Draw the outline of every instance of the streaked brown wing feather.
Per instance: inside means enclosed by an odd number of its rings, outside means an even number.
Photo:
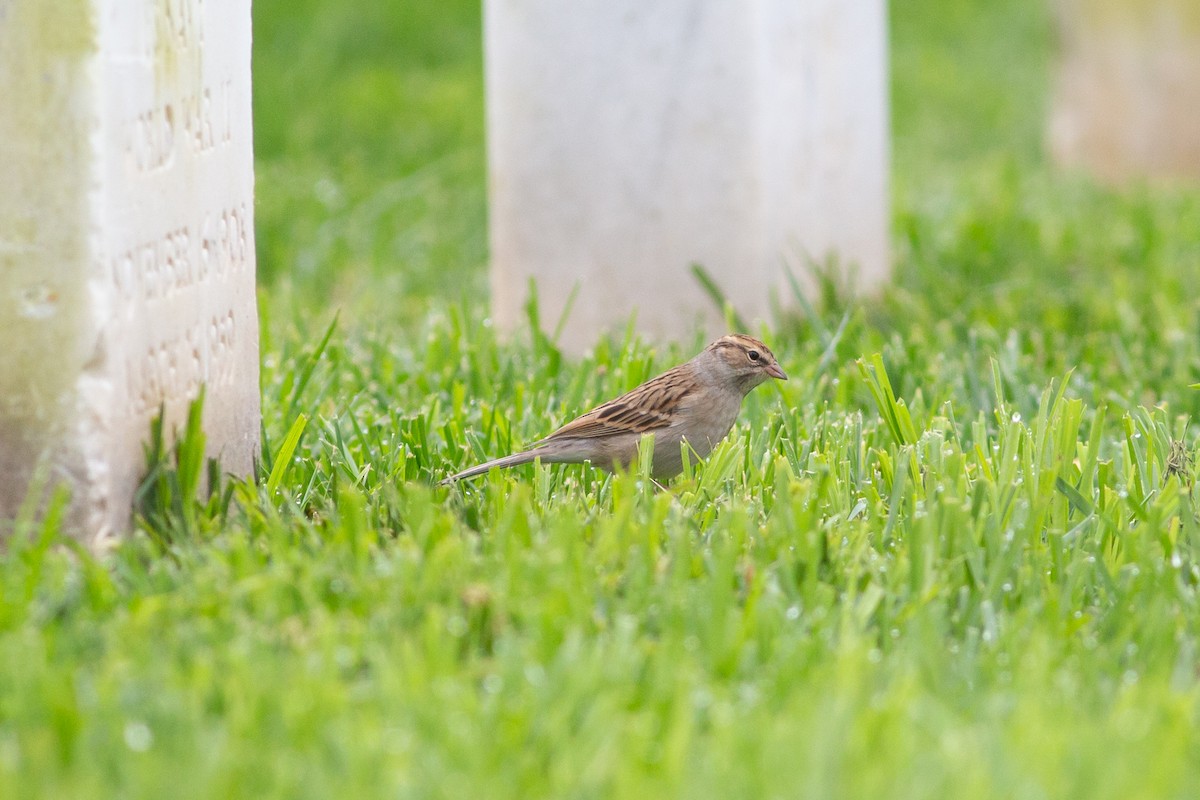
[[[568,423],[541,441],[548,442],[561,438],[594,438],[633,433],[648,433],[668,427],[674,418],[674,413],[693,389],[692,381],[682,369],[674,368]]]

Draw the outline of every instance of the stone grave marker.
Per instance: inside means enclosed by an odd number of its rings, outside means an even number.
[[[888,146],[886,18],[884,0],[757,0],[749,3],[712,0],[484,0],[491,269],[495,321],[504,330],[521,326],[530,277],[536,280],[543,322],[551,328],[577,290],[561,344],[577,352],[636,313],[640,330],[654,338],[691,336],[699,323],[712,335],[725,327],[690,269],[702,264],[740,312],[751,318],[769,318],[771,293],[788,304],[785,259],[803,280],[810,262],[835,257],[860,288],[870,289],[889,275]]]
[[[0,539],[6,534],[36,472],[42,468],[51,483],[71,486],[70,531],[91,544],[100,546],[128,528],[133,494],[143,471],[143,447],[152,417],[163,407],[167,431],[183,424],[189,402],[206,386],[204,421],[209,453],[228,471],[247,474],[256,456],[260,429],[253,205],[249,3],[232,0],[0,0],[0,316],[5,344],[0,347]]]
[[[1106,181],[1123,182],[1132,179],[1200,180],[1200,3],[1196,0],[1054,0],[1059,48],[1048,127],[1049,147],[1056,161],[1064,166],[1083,169]]]

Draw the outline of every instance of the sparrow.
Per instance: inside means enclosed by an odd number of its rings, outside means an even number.
[[[493,468],[506,468],[539,460],[545,463],[590,463],[609,471],[628,468],[637,456],[640,439],[648,434],[654,437],[652,476],[656,481],[667,480],[681,473],[683,465],[682,442],[700,459],[704,459],[731,430],[746,394],[769,379],[788,380],[772,352],[762,341],[747,335],[735,333],[718,338],[692,359],[669,370],[568,423],[525,450],[479,464],[441,480],[441,486],[488,472]]]

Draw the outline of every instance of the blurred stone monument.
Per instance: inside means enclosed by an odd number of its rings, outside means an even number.
[[[498,326],[510,330],[522,324],[530,277],[536,281],[543,322],[552,327],[576,291],[561,344],[577,352],[636,313],[639,329],[654,338],[690,336],[699,324],[712,334],[724,328],[720,315],[691,272],[693,263],[704,267],[740,313],[753,319],[768,317],[772,293],[788,304],[785,260],[803,281],[814,263],[835,262],[862,289],[878,284],[889,274],[888,147],[886,22],[884,0],[757,0],[747,3],[712,0],[484,0],[493,312]]]
[[[1054,0],[1059,43],[1059,52],[1048,134],[1050,148],[1057,163],[1085,169],[1104,180],[1119,182],[1134,178],[1200,180],[1200,0]]]
[[[151,418],[163,407],[167,431],[183,423],[189,401],[206,385],[204,420],[209,452],[228,471],[251,470],[260,431],[253,215],[249,4],[238,0],[0,0],[0,314],[5,344],[0,349],[0,540],[7,533],[36,472],[71,488],[70,531],[97,546],[127,528]]]

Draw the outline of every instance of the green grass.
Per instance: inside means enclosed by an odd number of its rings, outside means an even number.
[[[506,344],[486,325],[484,187],[478,8],[473,3],[387,4],[256,1],[255,44],[265,457],[261,484],[235,483],[189,507],[179,497],[203,472],[195,431],[147,482],[142,530],[117,551],[98,560],[58,536],[55,523],[22,522],[0,561],[0,782],[5,797],[582,797],[1191,798],[1200,782],[1200,498],[1193,461],[1200,398],[1200,189],[1136,186],[1117,192],[1050,168],[1040,147],[1051,31],[1041,0],[909,0],[892,8],[896,280],[877,300],[851,302],[829,286],[810,313],[783,317],[762,331],[792,380],[753,393],[733,434],[705,463],[661,493],[635,474],[610,478],[588,467],[520,468],[449,491],[430,484],[449,470],[539,437],[552,425],[692,354],[699,340],[655,347],[630,335],[600,342],[587,359],[568,359],[530,328]]]

